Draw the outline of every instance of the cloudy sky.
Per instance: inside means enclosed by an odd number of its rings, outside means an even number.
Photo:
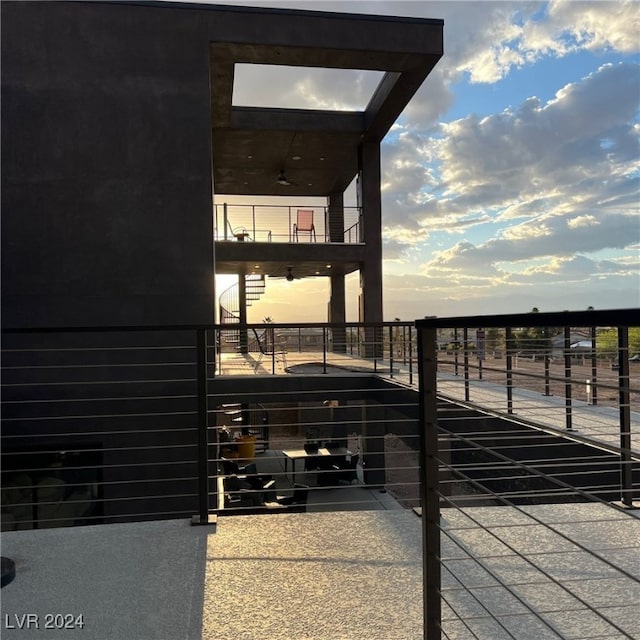
[[[638,2],[493,2],[363,1],[317,2],[232,2],[239,4],[437,18],[444,18],[445,54],[384,141],[382,149],[385,301],[385,319],[530,311],[533,306],[546,311],[640,306],[640,213],[638,188],[640,151],[640,14]],[[245,84],[245,102],[273,104],[278,96],[292,106],[351,108],[370,92],[374,78],[349,79],[349,90],[342,92],[329,71],[299,76],[286,87],[275,79],[253,78]],[[277,321],[326,320],[326,281],[303,284],[317,304],[301,315],[299,303],[291,308],[292,288],[272,289],[271,307],[255,309],[253,322],[271,314]],[[355,319],[356,277],[349,282],[349,319]]]

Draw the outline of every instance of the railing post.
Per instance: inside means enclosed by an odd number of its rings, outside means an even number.
[[[413,340],[412,335],[412,329],[413,328],[409,327],[409,384],[413,384],[413,362],[412,351],[413,347],[412,340]]]
[[[326,327],[323,327],[322,330],[323,353],[323,369],[322,373],[325,374],[327,373],[327,342]]]
[[[255,209],[255,205],[252,205],[251,210],[252,208],[252,237],[254,241],[257,241],[256,226]]]
[[[393,327],[389,325],[389,351],[390,373],[390,378],[393,379],[393,352],[394,348],[393,333]]]
[[[458,375],[459,358],[458,349],[459,345],[458,336],[458,328],[454,328],[454,375]]]
[[[513,414],[513,363],[512,359],[513,343],[513,336],[511,327],[505,327],[506,371],[507,401],[507,414]]]
[[[548,353],[545,353],[544,358],[545,391],[544,396],[551,396],[550,387],[550,358]]]
[[[564,328],[564,366],[565,388],[565,418],[566,430],[569,431],[573,430],[572,423],[572,395],[571,372],[571,347],[570,343],[571,337],[571,328],[566,326]]]
[[[275,332],[273,328],[269,328],[269,334],[268,334],[271,340],[271,349],[272,371],[272,375],[275,375],[276,371],[275,372],[276,366],[276,351],[275,336]]]
[[[436,347],[437,331],[433,329],[420,329],[418,335],[419,370],[419,392],[421,421],[420,438],[420,479],[422,514],[423,568],[423,636],[425,640],[441,640],[441,587],[440,542],[439,469],[436,380]]]
[[[630,401],[629,354],[628,327],[621,325],[618,329],[618,366],[620,432],[621,498],[622,504],[629,508],[633,507],[633,471],[631,455],[631,426]]]
[[[209,496],[208,423],[207,372],[207,346],[206,329],[200,327],[197,331],[197,342],[196,346],[197,354],[196,360],[197,364],[196,378],[197,384],[197,417],[198,439],[198,499],[199,505],[198,514],[192,517],[192,525],[216,525],[217,515],[209,513]]]
[[[212,346],[211,351],[212,355],[211,366],[211,372],[212,377],[216,377],[216,373],[218,362],[219,360],[221,364],[221,340],[222,338],[220,329],[218,326],[214,325],[211,332],[212,340]]]
[[[406,332],[408,327],[404,324],[402,327],[402,362],[405,367],[407,363],[406,352],[407,343]],[[410,327],[409,330],[410,332]]]
[[[228,211],[227,202],[223,203],[223,211],[224,233],[224,237],[223,235],[225,242],[228,238]]]
[[[463,349],[464,377],[465,401],[470,401],[469,376],[469,365],[468,342],[468,329],[466,326],[463,330]]]
[[[595,325],[594,327],[591,327],[591,334],[592,356],[591,360],[592,368],[591,382],[592,388],[592,405],[595,406],[597,405],[597,362],[596,341],[597,333]]]

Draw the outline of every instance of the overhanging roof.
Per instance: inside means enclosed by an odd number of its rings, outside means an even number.
[[[380,142],[443,54],[442,37],[443,21],[436,20],[300,11],[254,10],[242,15],[247,28],[245,40],[238,43],[237,32],[229,35],[230,41],[215,41],[210,47],[213,144],[213,168],[215,194],[257,195],[323,196],[346,189],[356,175],[358,168],[358,148],[362,142]],[[234,65],[242,63],[384,71],[382,79],[364,111],[346,112],[233,106]],[[277,179],[282,169],[291,185],[278,184]],[[255,30],[251,24],[255,19],[260,28]]]

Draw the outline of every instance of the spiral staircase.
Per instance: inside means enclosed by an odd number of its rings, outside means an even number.
[[[269,418],[268,413],[262,405],[253,405],[237,403],[231,403],[220,406],[221,425],[225,425],[232,430],[239,429],[244,436],[249,435],[255,438],[255,453],[263,452],[268,449],[268,426]],[[239,351],[241,343],[240,338],[240,331],[233,326],[240,324],[240,310],[241,300],[239,283],[236,283],[221,293],[219,300],[219,311],[220,325],[228,325],[230,329],[220,328],[220,351]],[[261,298],[265,290],[265,275],[250,274],[244,276],[246,306],[248,307]],[[249,351],[253,350],[251,343],[246,346]]]
[[[239,283],[236,283],[221,293],[219,300],[219,316],[221,325],[229,325],[229,329],[222,328],[220,332],[220,351],[238,351],[240,344],[240,331],[232,327],[240,323],[240,308],[241,304]],[[246,308],[251,306],[255,302],[261,298],[265,290],[265,276],[261,274],[250,274],[244,276]]]

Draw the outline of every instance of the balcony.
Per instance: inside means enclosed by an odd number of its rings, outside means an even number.
[[[320,327],[318,343],[304,342],[306,327],[262,326],[286,337],[286,366],[255,351],[239,353],[219,335],[222,327],[141,328],[4,333],[3,362],[3,478],[7,478],[7,444],[28,473],[45,469],[32,447],[68,456],[54,460],[58,480],[78,471],[99,473],[70,484],[95,487],[95,496],[75,496],[72,502],[99,501],[99,511],[82,515],[84,526],[60,528],[64,517],[41,523],[37,511],[56,499],[37,492],[57,486],[53,479],[36,485],[24,522],[45,528],[3,532],[3,554],[17,561],[17,578],[3,590],[3,637],[31,637],[16,625],[22,613],[33,612],[44,625],[45,613],[83,614],[85,637],[208,638],[416,639],[421,638],[639,638],[636,610],[640,591],[639,449],[638,380],[633,350],[637,314],[623,312],[426,320],[409,325]],[[262,515],[232,499],[237,489],[224,484],[222,428],[241,416],[238,433],[252,430],[256,471],[275,480],[279,491],[290,495],[295,481],[310,487],[306,513],[283,510]],[[290,451],[343,438],[356,464],[352,467],[331,456],[326,466],[298,464],[294,480]],[[572,336],[594,328],[595,338],[585,352],[576,353]],[[524,329],[560,327],[560,343],[553,336]],[[217,514],[217,527],[189,526],[192,514],[202,525]],[[244,362],[243,369],[225,371],[224,361]]]
[[[218,204],[214,207],[214,238],[216,242],[234,241],[264,243],[297,243],[302,242],[352,244],[364,243],[361,220],[362,212],[358,207],[342,207],[339,212],[333,212],[326,206],[299,205],[295,206],[277,205],[244,205]],[[313,233],[303,231],[297,232],[297,210],[313,211]]]

